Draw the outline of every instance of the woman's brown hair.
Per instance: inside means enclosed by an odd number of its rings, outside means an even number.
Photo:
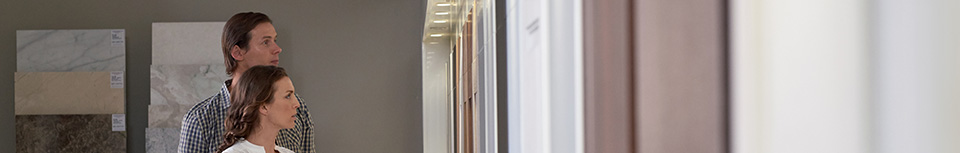
[[[275,92],[274,83],[287,76],[284,68],[274,66],[263,65],[252,67],[242,74],[239,80],[234,80],[239,82],[232,88],[231,95],[231,105],[228,109],[225,120],[225,128],[224,141],[219,147],[218,152],[222,152],[233,145],[242,138],[249,136],[260,121],[258,111],[262,106],[273,102],[273,93]]]
[[[242,49],[246,49],[248,47],[248,43],[251,38],[250,32],[258,25],[262,23],[272,23],[271,19],[265,14],[254,12],[237,13],[229,19],[225,24],[222,36],[222,48],[226,69],[226,73],[231,76],[232,76],[238,65],[236,59],[232,58],[231,51],[232,47],[235,45]]]

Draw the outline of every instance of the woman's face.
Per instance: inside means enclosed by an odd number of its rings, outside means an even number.
[[[269,120],[268,122],[282,129],[294,128],[297,113],[297,109],[300,105],[295,95],[295,90],[289,77],[284,77],[273,84],[275,90],[273,94],[273,101],[265,106],[267,111],[266,116]]]

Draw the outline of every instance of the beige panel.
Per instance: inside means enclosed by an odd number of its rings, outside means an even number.
[[[663,0],[639,0],[634,3],[635,44],[636,50],[635,59],[636,65],[635,69],[637,110],[637,141],[638,151],[644,153],[718,153],[727,152],[726,105],[725,45],[723,0],[687,0],[683,1]]]
[[[15,77],[15,115],[39,115],[62,114],[123,114],[125,106],[124,99],[124,88],[111,88],[111,80],[110,72],[16,72]]]

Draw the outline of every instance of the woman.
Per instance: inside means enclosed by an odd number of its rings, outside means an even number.
[[[274,66],[254,66],[242,74],[239,81],[231,92],[231,105],[228,109],[225,124],[224,142],[219,146],[219,151],[225,153],[294,153],[289,149],[274,145],[280,129],[294,128],[299,103],[295,96],[294,86],[283,68]]]

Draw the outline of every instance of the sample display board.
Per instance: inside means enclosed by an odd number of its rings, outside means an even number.
[[[220,40],[225,22],[160,22],[152,24],[152,60],[150,78],[151,82],[150,87],[151,99],[148,108],[148,126],[146,134],[146,147],[148,153],[159,153],[176,152],[182,120],[186,112],[196,104],[219,92],[225,80],[229,78],[225,71],[222,50],[220,46]]]
[[[16,134],[17,152],[127,152],[126,141],[124,82],[125,58],[125,29],[104,29],[100,30],[17,30],[17,71],[14,75],[15,96]]]

